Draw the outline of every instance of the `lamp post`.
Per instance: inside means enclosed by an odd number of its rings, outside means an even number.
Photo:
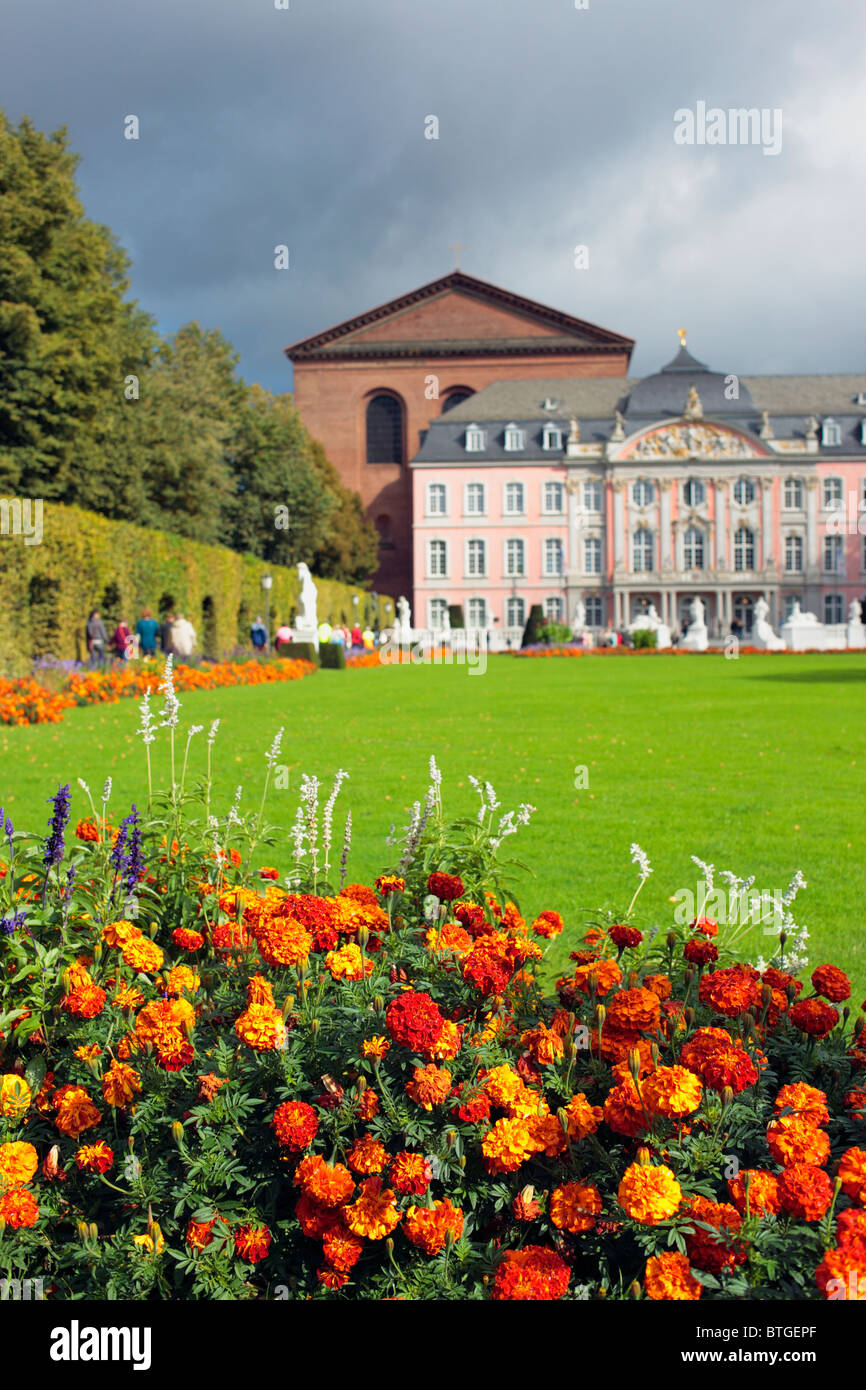
[[[273,578],[270,574],[262,575],[261,583],[265,596],[265,617],[266,637],[265,650],[270,651],[270,592],[273,582]]]

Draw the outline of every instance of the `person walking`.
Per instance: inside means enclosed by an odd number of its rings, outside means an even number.
[[[274,650],[278,653],[282,646],[287,646],[293,642],[293,633],[291,628],[288,624],[284,623],[278,627],[275,634],[274,643]]]
[[[125,662],[131,654],[132,636],[131,631],[125,620],[121,618],[113,634],[112,642],[117,658]]]
[[[250,633],[252,644],[255,650],[259,651],[263,651],[267,645],[268,635],[267,630],[262,620],[261,616],[257,616],[254,623],[251,626]]]
[[[194,654],[197,638],[194,626],[180,613],[172,624],[171,637],[172,647],[176,655],[183,660],[187,660]]]
[[[142,658],[148,659],[155,656],[159,625],[153,617],[150,609],[145,607],[137,624],[136,631],[139,640]]]
[[[173,653],[174,649],[172,640],[173,628],[175,617],[174,613],[169,612],[166,616],[160,629],[160,643],[163,654],[166,655]]]
[[[92,668],[102,668],[105,662],[107,643],[107,635],[98,610],[94,608],[90,614],[86,626],[86,644]]]

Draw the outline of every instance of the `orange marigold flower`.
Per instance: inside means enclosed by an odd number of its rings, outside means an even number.
[[[760,980],[756,971],[738,964],[728,969],[718,969],[702,975],[699,986],[699,1000],[718,1013],[735,1019],[753,1005],[760,1003]]]
[[[91,817],[77,821],[75,829],[75,834],[77,839],[87,842],[92,842],[96,843],[101,842],[101,829],[97,820]]]
[[[840,1160],[838,1171],[838,1176],[842,1181],[842,1189],[851,1200],[862,1205],[866,1202],[866,1150],[852,1146],[844,1152]]]
[[[642,1082],[642,1095],[648,1110],[666,1118],[681,1119],[697,1110],[702,1100],[703,1089],[700,1079],[683,1066],[660,1066]]]
[[[39,1209],[36,1201],[31,1193],[24,1187],[11,1189],[0,1196],[0,1220],[13,1229],[18,1229],[33,1226],[39,1218]]]
[[[379,1113],[380,1105],[377,1093],[368,1087],[356,1101],[358,1118],[365,1122],[369,1122]]]
[[[112,1167],[114,1159],[113,1153],[108,1144],[103,1141],[99,1141],[93,1144],[82,1145],[75,1154],[75,1161],[80,1171],[103,1173]]]
[[[108,1104],[115,1107],[123,1107],[130,1103],[142,1089],[139,1073],[131,1066],[123,1062],[115,1061],[101,1079],[103,1095]]]
[[[327,1234],[345,1230],[342,1214],[342,1208],[327,1207],[311,1198],[308,1194],[304,1193],[297,1201],[295,1212],[303,1233],[311,1239],[322,1240]]]
[[[380,1173],[387,1167],[390,1160],[387,1151],[382,1143],[370,1135],[365,1135],[356,1139],[347,1154],[347,1164],[356,1174],[371,1175]]]
[[[425,940],[428,950],[437,954],[450,952],[460,957],[467,955],[471,951],[473,944],[473,939],[467,931],[456,922],[444,923],[441,929],[437,927],[431,929],[426,933]]]
[[[774,1109],[778,1112],[784,1109],[789,1109],[794,1112],[802,1119],[816,1125],[829,1123],[829,1114],[826,1095],[824,1091],[804,1083],[791,1083],[781,1088],[774,1102]]]
[[[539,1146],[526,1121],[521,1118],[501,1118],[492,1126],[482,1140],[481,1149],[487,1171],[492,1174],[516,1172],[527,1159],[538,1150]]]
[[[141,990],[134,986],[122,983],[118,987],[112,1001],[115,1006],[122,1010],[134,1010],[139,1008],[145,1003],[145,997]]]
[[[833,1195],[833,1186],[829,1177],[823,1169],[807,1162],[798,1162],[786,1168],[779,1178],[779,1192],[781,1205],[784,1210],[804,1221],[816,1221],[821,1219],[829,1208]]]
[[[199,974],[186,965],[181,964],[170,968],[165,980],[165,987],[168,993],[174,995],[179,995],[185,992],[193,995],[200,988],[201,980]]]
[[[274,917],[261,921],[255,931],[256,943],[260,954],[267,963],[273,966],[296,966],[305,964],[313,947],[313,937],[301,923],[292,918]]]
[[[649,1166],[633,1163],[625,1172],[618,1188],[617,1197],[619,1203],[629,1216],[642,1224],[654,1225],[674,1215],[679,1208],[682,1197],[681,1189],[673,1172],[664,1165]]]
[[[334,1290],[341,1288],[349,1281],[349,1275],[347,1272],[338,1270],[327,1265],[318,1268],[316,1274],[317,1280],[325,1287]]]
[[[638,988],[621,990],[611,998],[607,1006],[607,1023],[611,1029],[629,1032],[645,1032],[654,1033],[658,1030],[660,1019],[660,1000],[653,991],[638,986]]]
[[[593,1185],[585,1185],[578,1182],[568,1182],[554,1189],[550,1198],[549,1211],[550,1219],[553,1225],[572,1234],[590,1230],[595,1226],[597,1216],[602,1212],[602,1200],[598,1189]]]
[[[301,1183],[304,1192],[320,1205],[330,1207],[342,1206],[354,1193],[355,1183],[349,1170],[343,1165],[326,1163],[317,1156],[311,1156],[319,1159],[318,1163],[306,1170]],[[299,1166],[300,1170],[310,1160],[303,1160]]]
[[[211,1244],[213,1237],[213,1228],[220,1218],[214,1217],[205,1222],[189,1221],[185,1235],[185,1242],[192,1250],[203,1250]]]
[[[395,1192],[390,1189],[384,1189],[381,1177],[366,1178],[360,1185],[361,1194],[355,1202],[345,1208],[345,1219],[349,1227],[356,1235],[373,1240],[383,1239],[391,1233],[403,1217],[397,1206]]]
[[[0,1187],[21,1187],[30,1182],[38,1168],[38,1157],[36,1149],[31,1143],[19,1141],[0,1144]]]
[[[218,1090],[227,1083],[226,1078],[222,1078],[211,1072],[198,1076],[199,1087],[196,1096],[196,1101],[200,1103],[207,1103],[212,1101]]]
[[[122,947],[131,941],[142,937],[142,933],[139,927],[130,921],[124,919],[106,924],[101,933],[102,940],[110,947]]]
[[[234,1237],[235,1250],[240,1258],[252,1264],[256,1264],[266,1258],[272,1239],[269,1229],[266,1225],[258,1226],[246,1225],[239,1228]]]
[[[573,1143],[579,1142],[591,1134],[595,1133],[604,1118],[602,1108],[598,1106],[591,1105],[583,1093],[576,1093],[570,1100],[565,1108],[567,1119],[569,1140]]]
[[[344,1230],[334,1230],[325,1233],[323,1237],[323,1252],[328,1264],[333,1270],[348,1274],[358,1261],[363,1253],[363,1240],[356,1235]]]
[[[564,1260],[553,1250],[535,1245],[528,1245],[519,1250],[506,1251],[497,1265],[491,1298],[501,1301],[554,1301],[562,1298],[567,1291],[571,1272]]]
[[[142,936],[141,938],[130,940],[122,947],[121,954],[125,964],[138,972],[151,973],[161,968],[164,961],[164,952],[155,942]]]
[[[457,1056],[462,1044],[463,1029],[453,1021],[446,1019],[438,1038],[423,1050],[423,1056],[430,1061],[441,1060],[451,1060]]]
[[[692,1265],[716,1275],[726,1268],[731,1269],[736,1265],[744,1262],[747,1254],[745,1247],[735,1239],[742,1225],[742,1218],[738,1210],[730,1204],[713,1202],[699,1195],[690,1199],[682,1214],[701,1224],[693,1226],[690,1232],[686,1232],[686,1247]],[[713,1227],[713,1231],[706,1231],[705,1226]]]
[[[680,1052],[679,1063],[702,1077],[704,1068],[708,1059],[720,1051],[731,1050],[734,1046],[734,1040],[726,1029],[714,1027],[699,1028],[684,1044]]]
[[[851,983],[847,975],[839,968],[831,964],[825,964],[816,968],[811,975],[811,981],[817,993],[834,1003],[842,1002],[851,996]]]
[[[425,1195],[432,1179],[432,1168],[425,1155],[404,1151],[394,1157],[390,1170],[389,1180],[393,1188],[402,1195]]]
[[[175,928],[172,933],[172,939],[179,948],[193,953],[198,951],[203,947],[205,939],[201,933],[189,928]]]
[[[272,1122],[279,1144],[299,1153],[311,1145],[318,1131],[319,1123],[315,1110],[305,1102],[287,1101],[277,1107]]]
[[[269,1051],[282,1047],[286,1036],[286,1029],[282,1014],[266,1004],[252,1004],[240,1015],[235,1024],[235,1034],[256,1051]]]
[[[363,1041],[361,1051],[363,1056],[380,1059],[385,1056],[390,1047],[390,1043],[387,1038],[381,1035],[376,1035],[371,1038]]]
[[[382,896],[386,896],[391,893],[399,893],[404,891],[405,887],[405,879],[395,875],[381,875],[376,881],[376,890]]]
[[[85,1090],[81,1087],[67,1084],[58,1089],[54,1094],[53,1101],[56,1111],[55,1124],[60,1131],[70,1137],[77,1138],[81,1132],[98,1124],[101,1119],[101,1115]]]
[[[665,1252],[660,1255],[650,1257],[647,1261],[644,1279],[644,1286],[648,1297],[653,1301],[697,1300],[701,1297],[702,1285],[691,1273],[688,1257],[680,1252]]]
[[[815,1274],[816,1284],[828,1300],[839,1300],[866,1301],[866,1241],[861,1240],[852,1245],[844,1245],[827,1251]]]
[[[448,1198],[434,1202],[432,1208],[411,1206],[406,1213],[403,1229],[409,1241],[430,1256],[437,1254],[444,1247],[449,1236],[454,1241],[459,1239],[463,1230],[463,1212],[453,1206]]]
[[[635,1137],[649,1128],[649,1122],[634,1082],[630,1076],[609,1092],[604,1103],[603,1114],[606,1125],[616,1133],[631,1137]]]
[[[663,974],[651,974],[644,977],[643,986],[657,995],[662,1002],[666,1001],[671,997],[672,991],[672,983],[669,977]]]
[[[104,990],[92,983],[86,983],[78,986],[65,996],[61,1002],[61,1007],[72,1016],[84,1019],[91,1019],[98,1016],[104,1009],[107,995]]]
[[[535,1197],[535,1188],[531,1185],[526,1185],[513,1200],[511,1206],[512,1213],[517,1221],[530,1222],[535,1220],[541,1215],[542,1209]]]
[[[372,973],[373,969],[373,962],[364,958],[357,943],[350,941],[337,950],[328,951],[325,958],[325,964],[334,979],[339,980],[357,981]]]
[[[767,1132],[767,1143],[774,1160],[784,1167],[799,1163],[805,1163],[820,1166],[826,1163],[831,1151],[827,1134],[809,1121],[796,1115],[781,1116],[769,1126]]]
[[[536,1027],[523,1032],[521,1036],[521,1042],[535,1062],[540,1065],[546,1065],[554,1063],[564,1052],[564,1045],[563,1040],[559,1033],[539,1022]]]
[[[576,967],[573,978],[573,984],[579,991],[592,997],[605,996],[622,982],[623,976],[620,967],[614,959],[594,959]]]
[[[452,1076],[448,1070],[428,1063],[424,1068],[416,1066],[413,1071],[413,1078],[405,1086],[406,1092],[413,1101],[426,1111],[432,1111],[434,1106],[443,1104],[448,1096],[451,1085]]]
[[[543,910],[532,923],[531,930],[537,935],[549,940],[558,935],[564,930],[564,922],[562,917],[558,912],[551,910]]]
[[[736,1177],[728,1180],[728,1189],[732,1202],[741,1214],[745,1215],[747,1208],[746,1182],[748,1178],[748,1208],[750,1215],[758,1217],[778,1214],[780,1210],[778,1176],[767,1169],[746,1169],[738,1173]]]

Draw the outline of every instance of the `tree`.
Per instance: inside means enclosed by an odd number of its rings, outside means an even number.
[[[127,256],[108,229],[85,218],[74,179],[78,158],[69,151],[65,127],[48,136],[37,131],[26,116],[15,128],[0,111],[0,486],[52,499],[79,502],[84,481],[109,491],[106,470],[105,423],[122,399],[124,375],[145,369],[157,341],[152,320],[124,298],[129,289]]]

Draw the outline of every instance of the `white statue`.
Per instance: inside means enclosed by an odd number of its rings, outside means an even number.
[[[573,627],[573,631],[576,635],[584,631],[586,627],[586,608],[585,601],[580,597],[576,600]]]
[[[407,638],[411,631],[411,609],[409,604],[404,596],[400,596],[397,601],[397,620],[395,625],[400,633]]]
[[[317,631],[318,627],[317,610],[317,589],[308,566],[304,562],[300,562],[297,567],[299,578],[301,583],[300,598],[300,611],[296,623],[296,627],[305,631]]]
[[[858,624],[862,623],[862,612],[860,600],[855,598],[851,600],[849,608],[848,622],[851,624]]]
[[[752,645],[767,650],[781,650],[785,648],[785,642],[775,634],[769,620],[770,607],[762,594],[754,604],[753,613],[754,623],[752,637]]]
[[[654,603],[651,603],[646,610],[638,614],[628,626],[627,630],[632,634],[640,630],[651,630],[656,632],[656,650],[667,649],[671,647],[671,634],[668,625],[662,621]]]
[[[699,596],[695,596],[690,605],[691,622],[690,627],[705,628],[705,607],[703,602]]]
[[[681,649],[696,651],[706,651],[708,647],[708,635],[705,620],[705,607],[703,602],[697,594],[690,603],[690,622],[687,632],[681,639],[679,645]]]

